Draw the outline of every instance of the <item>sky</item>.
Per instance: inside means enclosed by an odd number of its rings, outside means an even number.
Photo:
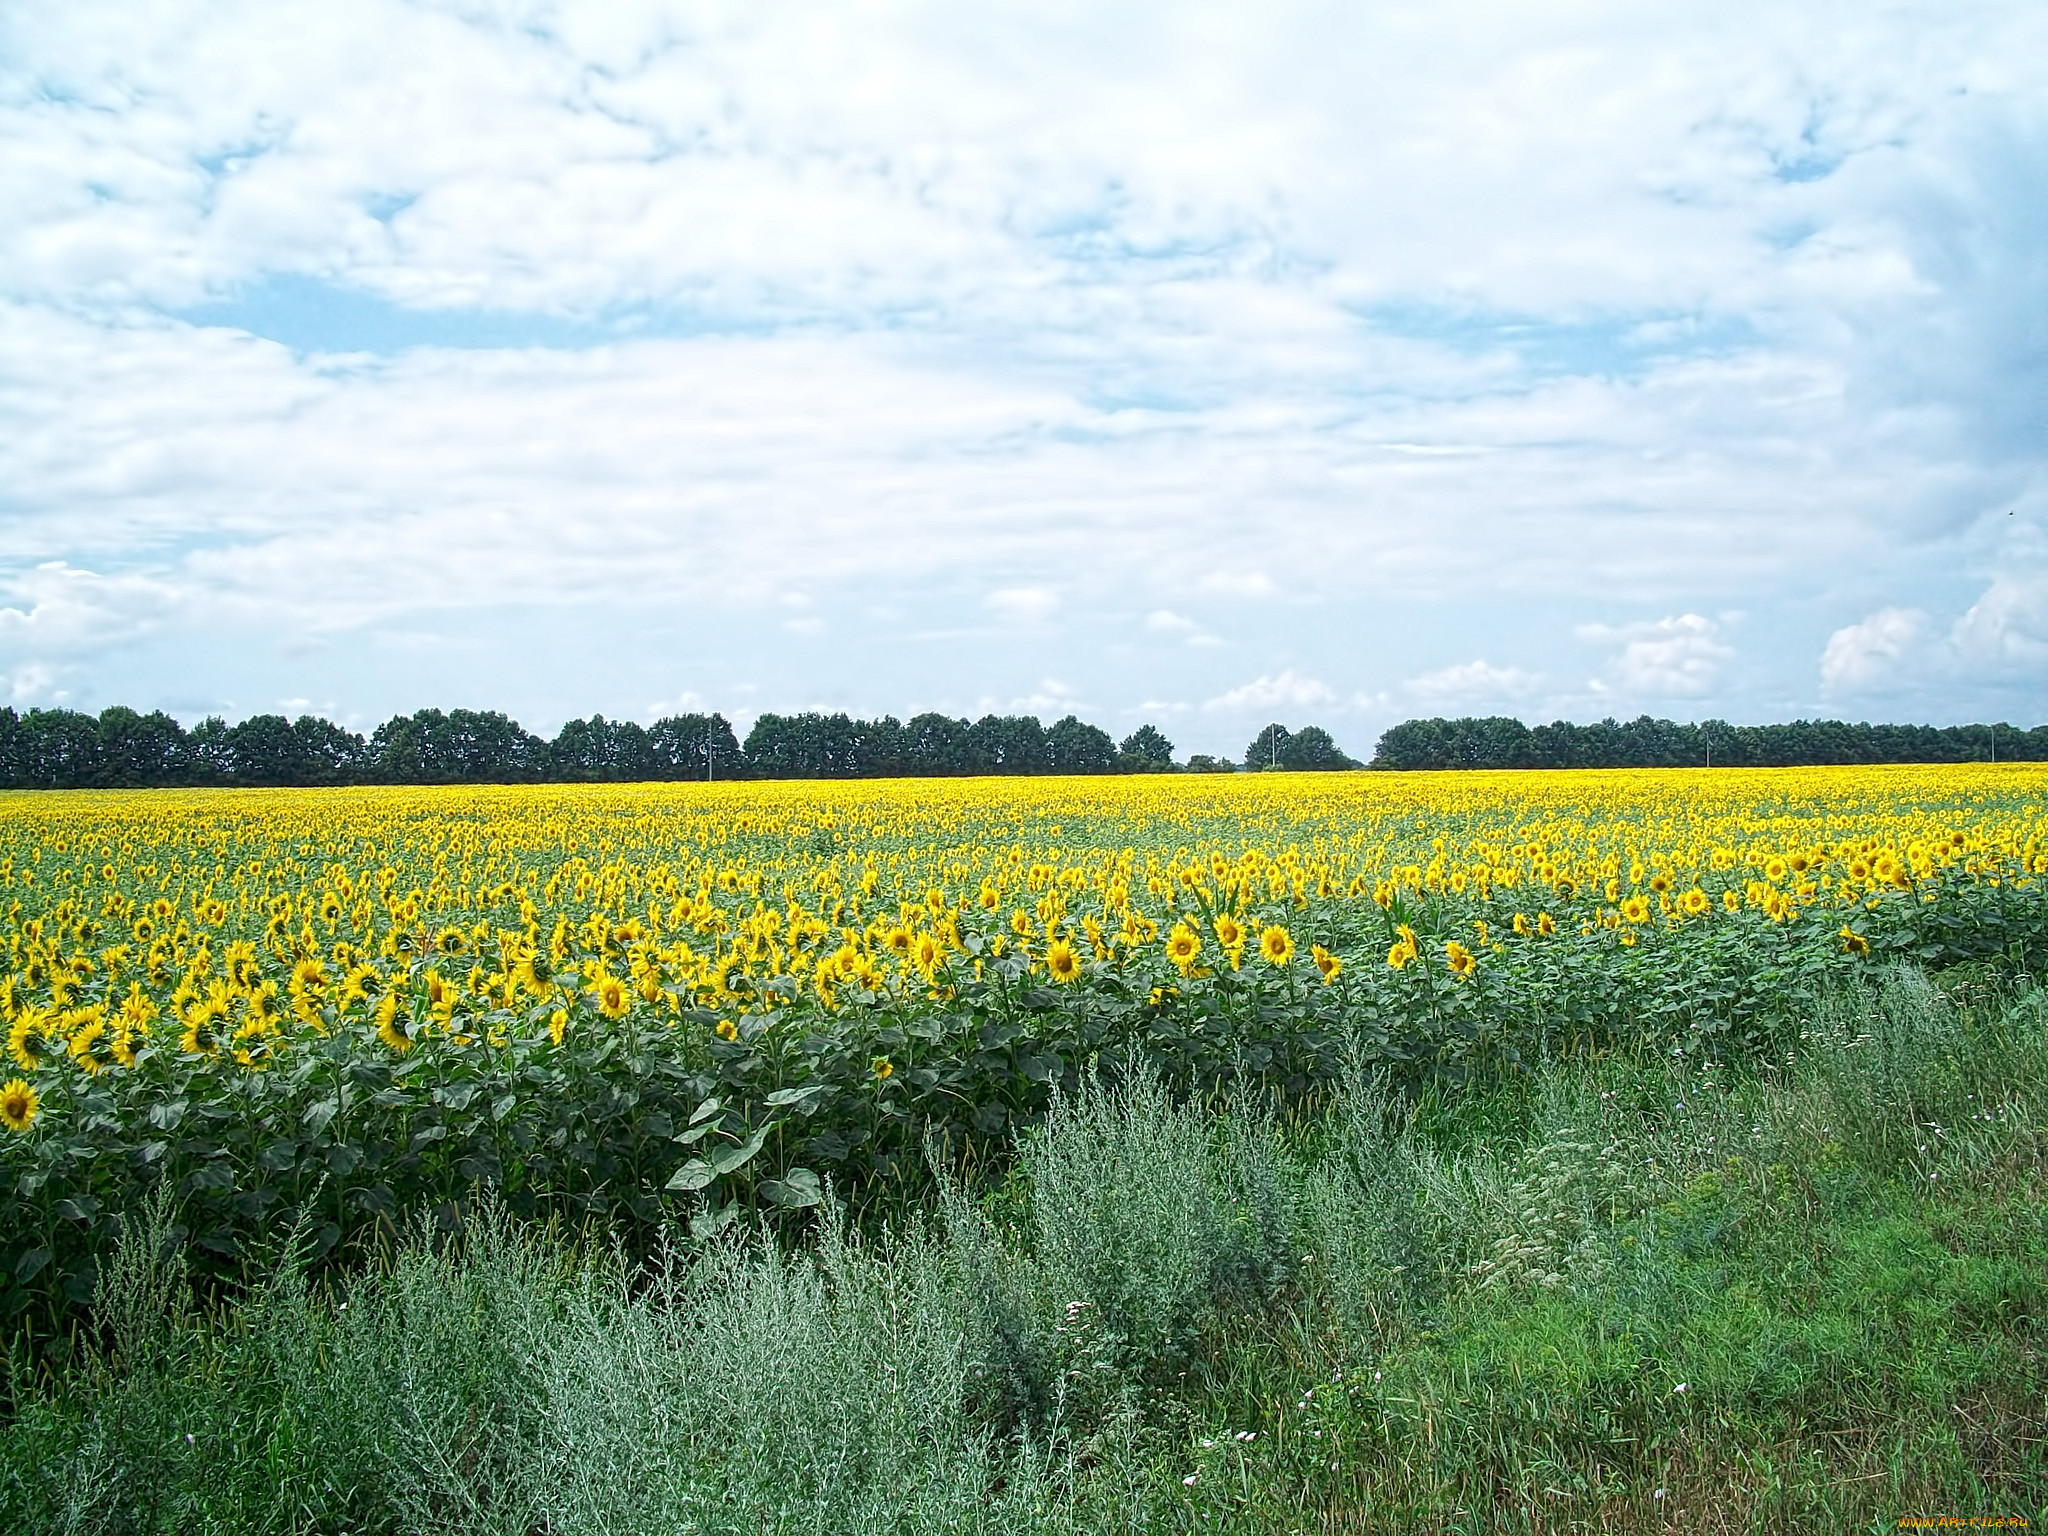
[[[1120,736],[1151,720],[1186,752],[1236,754],[1266,720],[1323,725],[1355,756],[1410,715],[2043,722],[2048,689],[2048,8],[2036,3],[1147,4],[667,3],[105,3],[0,9],[0,704],[164,708],[182,719],[312,711],[360,729],[424,706],[502,709],[546,735],[570,717],[794,711],[1078,714]]]

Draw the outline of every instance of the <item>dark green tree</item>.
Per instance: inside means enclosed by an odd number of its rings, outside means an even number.
[[[1173,770],[1174,744],[1154,725],[1147,723],[1124,739],[1118,753],[1118,767],[1127,772],[1157,772]]]
[[[1258,771],[1284,766],[1284,755],[1291,733],[1284,725],[1273,723],[1264,728],[1245,749],[1244,765],[1247,770]]]
[[[1117,749],[1112,737],[1098,727],[1086,724],[1070,713],[1046,732],[1046,745],[1052,771],[1065,774],[1087,774],[1110,772],[1116,765]]]

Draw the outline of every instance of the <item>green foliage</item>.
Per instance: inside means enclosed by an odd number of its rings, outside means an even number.
[[[46,1531],[706,1532],[1777,1528],[1802,1523],[1872,1527],[1913,1512],[2039,1516],[2048,1379],[2038,1321],[2048,1300],[2048,1007],[2037,989],[1904,970],[1813,999],[1803,1040],[1762,1069],[1643,1053],[1547,1066],[1526,1082],[1402,1097],[1382,1071],[1356,1071],[1323,1112],[1286,1122],[1236,1102],[1202,1109],[1142,1073],[1059,1098],[1000,1187],[938,1183],[942,1236],[913,1214],[890,1233],[858,1235],[825,1199],[811,1241],[794,1247],[742,1225],[695,1243],[677,1233],[643,1266],[602,1245],[569,1244],[486,1203],[450,1233],[425,1224],[332,1290],[311,1288],[293,1244],[236,1308],[201,1314],[184,1300],[167,1202],[124,1222],[78,1354],[38,1368],[13,1360],[10,1456],[0,1463],[0,1520]]]
[[[2026,730],[2002,723],[1943,727],[1814,721],[1739,727],[1717,720],[1682,724],[1645,715],[1627,723],[1608,719],[1585,726],[1562,721],[1531,728],[1510,717],[1410,719],[1388,729],[1377,743],[1371,767],[1396,770],[1656,767],[1781,767],[1835,764],[2009,762],[2048,760],[2048,725]]]

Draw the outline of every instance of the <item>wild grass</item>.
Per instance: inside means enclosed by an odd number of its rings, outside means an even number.
[[[647,1266],[477,1208],[454,1237],[425,1228],[341,1288],[312,1289],[291,1257],[235,1307],[194,1310],[166,1202],[133,1213],[95,1299],[95,1330],[60,1364],[14,1358],[0,1520],[38,1532],[632,1532],[1757,1530],[1893,1526],[1902,1515],[2042,1515],[2048,1424],[2048,995],[2029,986],[1897,971],[1872,987],[1817,1000],[1788,1058],[1742,1065],[1691,1053],[1552,1064],[1522,1078],[1407,1103],[1364,1072],[1316,1116],[1284,1123],[1257,1104],[1187,1105],[1142,1076],[1058,1100],[998,1189],[966,1185],[936,1155],[938,1198],[885,1230],[849,1231],[829,1201],[812,1240],[792,1250],[759,1231],[673,1241]]]

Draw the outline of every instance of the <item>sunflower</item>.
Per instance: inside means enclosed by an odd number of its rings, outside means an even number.
[[[223,963],[231,986],[240,991],[248,990],[255,985],[259,976],[258,963],[254,947],[244,941],[233,941],[228,947]]]
[[[1214,920],[1213,927],[1219,942],[1227,949],[1235,949],[1244,942],[1243,930],[1234,917],[1227,913],[1222,913]]]
[[[1687,915],[1696,917],[1706,914],[1711,908],[1711,900],[1701,888],[1694,887],[1683,894],[1679,899],[1679,906]]]
[[[1010,930],[1020,939],[1030,939],[1034,931],[1030,916],[1023,909],[1014,909],[1010,919]]]
[[[884,1081],[891,1077],[894,1070],[893,1064],[888,1057],[876,1057],[871,1064],[871,1069],[875,1078],[879,1081]]]
[[[919,935],[912,944],[911,959],[923,975],[928,979],[934,975],[944,958],[944,947],[936,936],[928,932]]]
[[[387,993],[378,1004],[374,1015],[377,1037],[396,1054],[405,1055],[413,1049],[415,1042],[399,1019],[398,998],[395,993]]]
[[[729,1019],[720,1019],[715,1027],[715,1032],[719,1038],[730,1043],[738,1039],[739,1031],[735,1022]]]
[[[1287,930],[1281,925],[1274,924],[1266,927],[1260,934],[1259,946],[1261,957],[1274,967],[1283,967],[1291,961],[1295,946]]]
[[[631,989],[621,980],[605,972],[597,978],[591,989],[596,998],[600,1014],[609,1019],[622,1018],[631,1006]]]
[[[1531,926],[1526,914],[1518,911],[1513,915],[1512,930],[1515,935],[1521,937],[1527,937],[1531,932]]]
[[[98,1052],[106,1033],[106,1023],[102,1010],[93,1007],[79,1010],[65,1018],[69,1054],[88,1075],[97,1075],[108,1063]]]
[[[1870,952],[1870,942],[1864,937],[1856,933],[1845,924],[1839,932],[1845,953],[1868,959]]]
[[[1199,956],[1201,941],[1197,932],[1184,921],[1176,924],[1167,942],[1166,951],[1168,958],[1186,975]]]
[[[1335,955],[1318,944],[1314,944],[1311,950],[1312,958],[1317,969],[1326,984],[1334,983],[1342,971],[1342,961]]]
[[[1387,960],[1389,967],[1395,970],[1401,970],[1412,960],[1416,958],[1417,952],[1407,941],[1400,941],[1392,945],[1388,951]]]
[[[1046,958],[1047,970],[1056,982],[1064,984],[1074,980],[1081,974],[1081,963],[1079,955],[1068,940],[1057,940],[1049,947]]]
[[[1632,924],[1639,924],[1647,922],[1649,915],[1649,905],[1646,899],[1638,894],[1630,897],[1621,904],[1620,913],[1623,920]]]
[[[549,1030],[552,1043],[557,1046],[561,1045],[565,1037],[568,1021],[568,1015],[565,1009],[556,1008],[549,1016]]]
[[[35,1089],[22,1078],[13,1078],[0,1087],[0,1123],[14,1133],[26,1133],[40,1112],[40,1099]]]
[[[1476,968],[1476,957],[1457,940],[1448,940],[1445,946],[1446,963],[1449,970],[1455,975],[1462,977],[1472,974]]]
[[[40,1066],[42,1051],[50,1044],[51,1020],[48,1014],[33,1004],[22,1009],[16,1016],[9,1030],[8,1053],[23,1071],[34,1071]]]

